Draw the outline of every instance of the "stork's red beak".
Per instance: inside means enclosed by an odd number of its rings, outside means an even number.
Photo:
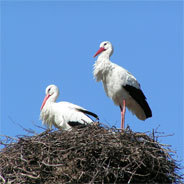
[[[100,48],[93,57],[95,57],[101,53],[102,52],[106,50],[102,47],[100,47]]]
[[[40,110],[42,110],[46,102],[50,96],[50,94],[47,94],[44,99],[42,104]]]

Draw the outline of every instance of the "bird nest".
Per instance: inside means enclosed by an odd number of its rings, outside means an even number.
[[[8,144],[3,141],[0,142],[5,146],[0,153],[0,183],[25,184],[26,183],[36,184],[41,183],[47,184],[54,183],[180,183],[183,177],[178,172],[180,168],[176,162],[172,157],[172,153],[169,146],[158,143],[157,138],[159,138],[152,133],[149,137],[146,133],[135,133],[128,127],[123,133],[114,128],[105,128],[101,126],[96,126],[94,125],[83,128],[70,131],[53,131],[47,130],[40,134],[39,135],[19,137],[17,141],[13,141],[13,139],[6,137]]]

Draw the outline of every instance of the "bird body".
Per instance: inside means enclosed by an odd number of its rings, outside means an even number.
[[[80,125],[93,124],[93,120],[87,115],[91,115],[98,119],[97,115],[77,105],[67,102],[63,101],[58,103],[55,102],[59,94],[59,92],[58,88],[54,85],[51,85],[46,88],[46,96],[43,102],[41,109],[40,117],[44,123],[42,124],[46,124],[49,128],[51,128],[53,124],[56,128],[66,130],[71,130],[71,128],[75,126]]]
[[[108,62],[108,66],[104,64],[103,70],[100,65],[99,67],[98,60],[94,66],[94,75],[98,81],[102,80],[105,92],[106,92],[107,96],[111,98],[115,104],[116,105],[123,105],[123,99],[127,101],[126,105],[130,111],[134,114],[135,114],[142,120],[146,119],[146,117],[144,112],[141,112],[142,110],[138,105],[135,101],[124,88],[123,86],[124,86],[128,85],[133,86],[138,89],[140,89],[140,86],[135,77],[132,75],[126,70],[118,65],[111,62]]]
[[[136,79],[132,74],[122,67],[110,61],[110,56],[111,56],[113,52],[113,48],[111,43],[107,41],[100,43],[100,48],[95,55],[96,57],[99,53],[100,54],[97,60],[94,65],[94,69],[93,74],[97,81],[102,81],[103,83],[104,89],[108,97],[110,97],[116,105],[120,106],[121,112],[125,103],[126,107],[141,120],[145,120],[147,118],[152,116],[151,110],[148,105],[146,101],[146,98],[143,93],[141,89],[140,85]]]

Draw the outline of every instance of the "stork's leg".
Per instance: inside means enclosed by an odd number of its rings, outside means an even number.
[[[125,117],[126,105],[125,107],[126,103],[124,99],[123,102],[123,106],[120,105],[121,113],[121,129],[123,130],[124,129],[124,125]]]

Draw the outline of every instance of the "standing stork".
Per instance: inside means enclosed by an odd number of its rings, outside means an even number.
[[[94,117],[98,120],[98,116],[95,114],[77,105],[67,102],[61,101],[63,102],[56,103],[56,100],[59,94],[59,90],[57,86],[53,85],[49,85],[46,89],[46,95],[41,106],[41,110],[40,117],[44,125],[45,123],[50,129],[53,125],[59,129],[67,130],[71,130],[72,128],[76,126],[81,125],[93,124],[95,122],[87,115],[90,115]]]
[[[94,69],[93,74],[97,81],[102,81],[103,83],[104,89],[108,97],[109,97],[113,100],[114,104],[119,106],[121,111],[121,129],[124,129],[125,113],[126,107],[134,114],[136,115],[138,119],[143,120],[148,119],[146,118],[152,117],[152,112],[146,100],[146,98],[144,94],[141,89],[140,85],[134,76],[129,72],[125,69],[116,64],[111,62],[110,60],[110,56],[111,56],[113,52],[113,48],[112,44],[108,41],[105,41],[100,44],[100,48],[96,53],[94,56],[95,58],[98,54],[99,55],[94,65]]]

